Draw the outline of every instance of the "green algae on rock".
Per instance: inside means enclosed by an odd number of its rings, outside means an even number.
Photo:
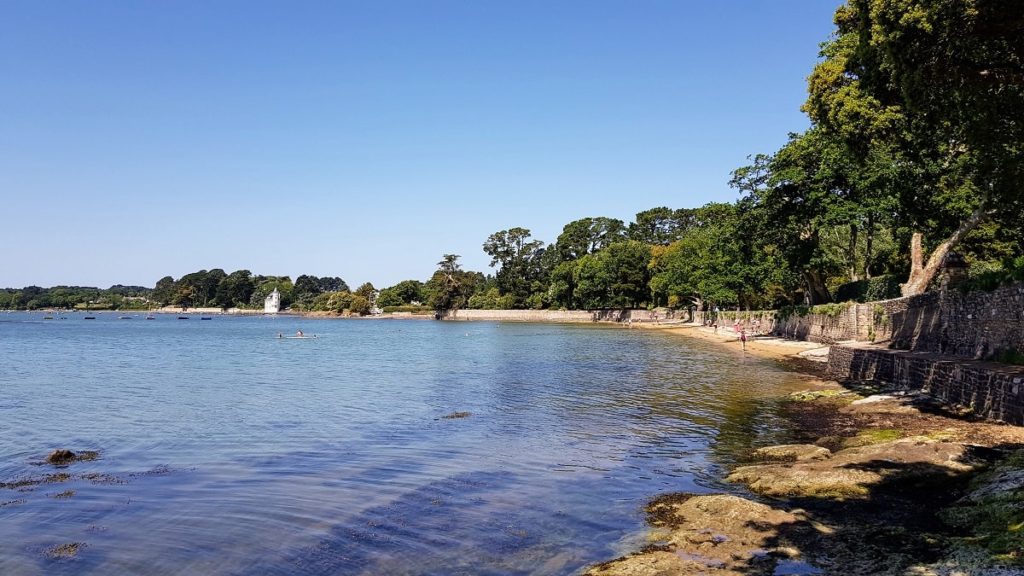
[[[842,389],[833,389],[812,390],[806,390],[792,393],[787,396],[787,400],[798,402],[809,402],[823,399],[832,400],[854,401],[861,397],[852,392]]]
[[[638,576],[707,574],[726,575],[747,574],[752,567],[757,567],[757,573],[771,573],[778,562],[799,558],[800,552],[778,534],[781,528],[804,523],[805,519],[800,515],[732,495],[719,494],[698,496],[681,494],[660,497],[647,506],[649,523],[658,527],[662,543],[635,554],[595,566],[585,573],[589,576]]]
[[[802,461],[791,464],[769,464],[739,467],[728,476],[727,481],[747,484],[752,491],[767,497],[855,498],[867,496],[872,487],[896,476],[918,475],[924,480],[930,475],[943,477],[972,470],[973,466],[967,462],[966,448],[961,444],[931,441],[920,438],[912,438],[885,443],[841,450],[827,459]]]
[[[817,460],[828,458],[833,453],[829,450],[812,444],[792,444],[763,447],[754,451],[752,457],[757,460],[776,462],[790,462],[810,460]]]
[[[73,542],[54,546],[53,546],[44,550],[44,555],[51,559],[57,560],[74,558],[78,554],[80,550],[86,547],[86,543],[80,542]]]
[[[965,551],[980,549],[993,556],[996,560],[1013,566],[1024,567],[1024,450],[1019,450],[972,481],[967,494],[954,505],[940,512],[940,518],[948,524],[964,531],[968,535],[956,541],[957,547]]]

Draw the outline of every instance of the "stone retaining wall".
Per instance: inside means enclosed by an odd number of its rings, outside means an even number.
[[[720,326],[733,326],[737,322],[750,333],[768,333],[785,338],[830,344],[836,342],[853,340],[862,341],[871,341],[879,338],[874,304],[859,304],[851,303],[842,312],[834,315],[815,313],[798,314],[794,313],[781,318],[778,311],[721,311],[717,314],[706,312],[697,312],[697,321],[702,324],[715,318]]]
[[[762,333],[769,332],[782,337],[830,344],[844,341],[887,342],[890,348],[936,353],[975,359],[997,359],[1014,356],[1016,361],[1024,360],[1024,283],[986,292],[972,292],[964,294],[956,290],[938,291],[910,297],[867,303],[849,303],[843,311],[833,315],[808,313],[779,317],[777,311],[754,311],[750,312],[722,311],[717,316],[719,325],[731,326],[737,319],[748,331],[756,319],[760,324]],[[698,323],[715,318],[714,313],[698,313]]]
[[[891,302],[887,312],[893,325],[891,345],[896,348],[931,352],[978,359],[998,358],[1004,355],[1024,355],[1024,283],[986,292],[974,292],[963,294],[955,290],[935,292]]]
[[[901,351],[870,347],[834,345],[830,348],[828,371],[830,377],[840,381],[875,381],[894,385],[906,390],[920,390],[946,403],[965,407],[978,416],[1017,425],[1024,425],[1024,367],[944,357],[936,354]]]

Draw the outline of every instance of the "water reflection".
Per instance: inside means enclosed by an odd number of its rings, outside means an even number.
[[[24,489],[0,488],[0,574],[249,574],[570,574],[589,563],[615,556],[643,526],[640,511],[646,499],[660,492],[719,490],[722,468],[746,453],[751,445],[785,432],[771,397],[799,382],[772,364],[669,335],[595,326],[318,321],[306,319],[216,318],[210,322],[113,322],[102,319],[86,323],[4,323],[0,328],[0,414],[0,483],[52,472],[29,463],[54,447],[99,450],[100,460],[70,466],[66,481]],[[50,559],[45,551],[58,544],[84,543],[73,557]],[[271,336],[300,329],[322,335],[315,341],[278,341]],[[468,418],[443,419],[452,412],[468,412]],[[68,489],[73,497],[53,498]]]

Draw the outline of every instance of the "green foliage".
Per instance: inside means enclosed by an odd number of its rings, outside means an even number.
[[[423,287],[423,294],[426,300],[426,304],[439,313],[444,311],[461,309],[467,307],[469,299],[482,288],[486,281],[482,274],[463,270],[458,262],[459,256],[452,254],[445,254],[442,261],[438,263],[438,269]]]
[[[91,287],[59,286],[48,288],[30,286],[19,289],[8,288],[0,290],[0,309],[18,310],[59,309],[121,309],[130,310],[151,308],[154,304],[151,289],[137,286],[128,286],[116,285],[106,289]]]
[[[805,107],[815,125],[837,139],[860,169],[859,187],[891,207],[891,213],[901,224],[951,248],[966,240],[966,233],[988,222],[997,223],[1020,238],[1024,199],[1019,190],[1024,174],[1024,93],[1019,6],[1013,2],[964,0],[850,0],[836,12],[837,35],[823,50],[824,57],[809,77],[809,96]]]
[[[709,204],[695,211],[696,224],[679,239],[658,255],[657,260],[652,263],[653,275],[650,285],[656,299],[663,302],[673,295],[682,300],[699,300],[710,304],[727,305],[739,304],[743,293],[757,291],[748,284],[750,262],[745,255],[744,235],[741,231],[742,221],[738,207],[727,204]]]
[[[812,306],[809,310],[810,313],[835,318],[846,312],[851,306],[851,302],[846,302],[844,303],[831,303]]]
[[[432,313],[433,311],[429,306],[421,305],[405,305],[401,306],[391,306],[383,307],[382,311],[385,313],[408,312],[414,314],[423,314]]]
[[[378,306],[382,307],[389,306],[400,306],[404,304],[410,304],[413,302],[421,302],[424,300],[423,291],[423,283],[416,280],[404,280],[395,285],[382,290],[378,298]]]
[[[502,295],[497,287],[493,287],[484,292],[479,292],[470,297],[468,301],[468,307],[472,309],[505,310],[514,308],[516,303],[514,296],[510,294]]]
[[[1021,256],[1009,257],[1000,263],[989,263],[985,266],[979,266],[971,269],[970,278],[959,287],[963,292],[978,291],[992,291],[1004,286],[1024,281],[1024,255]]]
[[[602,217],[585,218],[571,222],[564,227],[553,248],[554,252],[560,261],[575,260],[585,255],[594,253],[615,243],[625,240],[625,225],[621,220]]]
[[[959,546],[970,548],[979,548],[989,553],[994,564],[1024,566],[1024,557],[1021,553],[1024,548],[1024,490],[1019,486],[1005,486],[1006,475],[1018,473],[1024,465],[1024,452],[1018,450],[1004,460],[979,476],[972,481],[971,488],[977,490],[1003,483],[1004,490],[990,490],[989,494],[979,499],[962,499],[955,505],[940,511],[939,517],[946,523],[965,532],[968,536],[960,541]]]
[[[215,303],[222,308],[241,307],[249,303],[251,299],[256,287],[250,271],[246,270],[239,270],[227,275],[218,285],[215,292]]]
[[[680,239],[685,232],[693,225],[694,211],[689,209],[681,209],[673,210],[667,207],[657,207],[636,214],[635,221],[629,224],[627,235],[629,239],[651,245],[661,245],[666,246]]]
[[[1024,352],[1017,349],[1008,349],[1000,352],[995,355],[995,360],[1001,363],[1017,365],[1024,365]]]
[[[841,285],[836,292],[836,300],[841,301],[867,302],[892,299],[900,297],[900,279],[894,275],[884,275],[865,280],[859,280]]]
[[[368,304],[371,303],[375,300],[377,292],[373,284],[368,282],[359,286],[354,293],[364,299]],[[369,305],[368,305],[367,310],[369,310]]]
[[[282,309],[289,307],[294,300],[293,295],[294,287],[289,277],[287,276],[278,277],[274,276],[257,276],[252,280],[256,286],[251,295],[249,304],[253,308],[258,309],[263,307],[266,297],[276,289],[281,295],[281,303]]]
[[[543,280],[544,272],[543,259],[543,242],[539,240],[532,240],[529,229],[518,227],[497,232],[491,235],[483,245],[484,252],[491,256],[490,266],[499,266],[496,276],[497,285],[502,295],[512,295],[516,307],[521,307],[531,293],[531,287],[534,282]]]
[[[780,307],[776,312],[776,318],[780,321],[784,321],[791,317],[802,317],[811,313],[811,307],[803,305],[791,305]]]
[[[360,315],[368,315],[371,311],[371,301],[361,294],[352,294],[348,309],[351,314]]]

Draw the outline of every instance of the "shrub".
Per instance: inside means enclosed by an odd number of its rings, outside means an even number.
[[[384,313],[405,312],[409,312],[414,314],[421,313],[425,314],[428,313],[433,313],[433,311],[430,307],[422,305],[402,305],[398,306],[387,306],[382,309]]]
[[[831,317],[837,317],[848,309],[852,303],[849,302],[845,302],[841,303],[830,303],[813,306],[810,310],[811,313]]]
[[[849,282],[840,286],[836,292],[836,300],[841,302],[852,301],[861,303],[866,302],[891,299],[900,297],[900,278],[894,275],[884,275],[869,279]]]

